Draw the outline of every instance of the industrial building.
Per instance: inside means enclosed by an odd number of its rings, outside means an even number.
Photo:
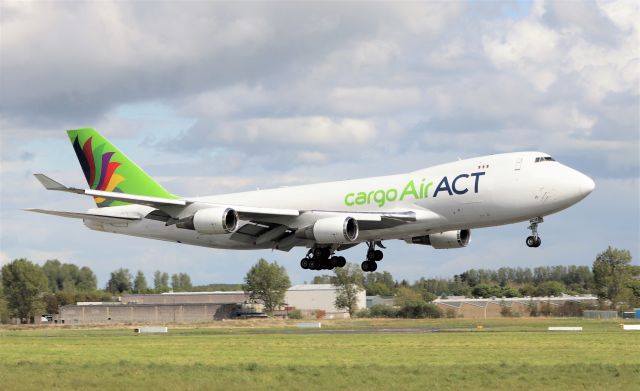
[[[285,301],[288,306],[300,310],[306,315],[310,315],[315,312],[320,311],[325,311],[325,318],[329,319],[348,318],[349,314],[347,310],[335,308],[335,303],[338,293],[337,287],[331,284],[303,284],[293,286],[288,290],[285,296]],[[366,295],[364,290],[360,290],[357,294],[357,308],[360,309],[366,308]]]
[[[566,295],[555,297],[533,297],[511,298],[480,298],[476,299],[457,296],[435,299],[433,302],[447,315],[458,317],[483,319],[501,317],[506,307],[512,315],[529,316],[531,310],[534,306],[539,309],[543,306],[548,306],[552,309],[557,308],[568,303],[578,303],[597,304],[598,300],[597,296],[591,295],[580,295],[576,296]]]
[[[237,317],[240,305],[249,300],[249,295],[242,291],[232,291],[228,292],[183,292],[155,294],[132,294],[121,296],[117,302],[81,302],[71,305],[60,306],[58,315],[54,319],[55,323],[70,324],[167,323],[200,323]],[[285,308],[289,310],[298,309],[304,314],[310,316],[322,311],[328,319],[349,317],[348,311],[335,308],[335,302],[338,292],[335,286],[328,284],[309,284],[290,287],[285,296]],[[358,308],[366,308],[365,292],[361,291],[358,295]]]

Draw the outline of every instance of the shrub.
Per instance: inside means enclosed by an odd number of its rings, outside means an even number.
[[[301,311],[297,309],[293,310],[288,313],[288,318],[291,319],[303,319],[303,316]]]
[[[355,317],[360,318],[367,318],[371,316],[369,310],[365,308],[365,309],[358,310],[355,314]]]
[[[326,315],[326,311],[324,310],[317,310],[316,309],[315,314],[316,319],[323,319]]]
[[[454,318],[456,317],[456,313],[455,309],[451,308],[447,308],[445,312],[446,319],[447,318]]]
[[[406,305],[402,307],[398,310],[397,317],[408,318],[440,318],[442,315],[441,311],[436,305],[429,303],[419,303],[413,304]]]
[[[398,310],[390,306],[385,305],[381,304],[377,304],[372,306],[369,310],[369,316],[372,317],[394,318],[398,316],[397,315]]]

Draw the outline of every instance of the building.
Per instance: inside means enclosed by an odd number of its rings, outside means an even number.
[[[315,311],[325,311],[325,318],[329,319],[342,318],[348,318],[349,314],[347,310],[343,309],[336,309],[335,302],[338,295],[338,288],[331,284],[303,284],[293,286],[288,290],[285,296],[285,301],[288,307],[293,307],[301,311],[306,315],[310,315]],[[357,295],[357,308],[360,309],[366,308],[366,295],[364,290],[360,290]]]
[[[370,308],[375,305],[379,305],[394,306],[395,304],[395,296],[382,296],[377,295],[373,296],[366,296],[366,308]]]
[[[598,298],[593,295],[580,295],[576,296],[566,295],[555,297],[533,297],[511,298],[479,298],[477,299],[458,296],[454,296],[446,298],[438,298],[433,301],[443,312],[446,316],[483,319],[501,317],[507,308],[508,313],[514,315],[528,316],[534,307],[539,310],[544,306],[548,306],[552,310],[569,303],[574,303],[579,304],[584,303],[597,305]]]
[[[54,323],[75,324],[170,323],[201,323],[238,317],[239,305],[249,300],[249,295],[242,291],[223,292],[173,292],[158,294],[131,294],[120,297],[118,302],[81,302],[71,305],[60,306],[59,314],[54,318]],[[298,309],[309,317],[323,310],[326,318],[348,318],[350,314],[345,310],[335,308],[335,300],[339,291],[335,286],[328,284],[297,285],[290,288],[285,295],[286,309]],[[365,292],[358,292],[358,308],[366,308]]]

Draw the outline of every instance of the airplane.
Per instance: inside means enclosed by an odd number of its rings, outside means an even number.
[[[538,228],[544,217],[570,207],[583,199],[595,189],[595,181],[580,172],[562,164],[544,152],[520,152],[489,155],[439,165],[402,174],[201,197],[184,197],[171,194],[93,128],[81,128],[67,131],[89,188],[68,187],[42,174],[34,175],[47,190],[67,192],[94,197],[97,207],[83,213],[36,209],[25,209],[29,211],[83,220],[85,225],[93,230],[221,249],[271,249],[287,251],[299,246],[309,249],[299,265],[304,269],[327,270],[346,266],[346,259],[336,253],[366,243],[366,255],[361,265],[363,272],[377,271],[377,263],[383,259],[384,240],[402,240],[410,244],[429,245],[436,249],[462,248],[470,244],[471,230],[528,221],[531,235],[526,238],[526,246],[536,248],[542,244]]]

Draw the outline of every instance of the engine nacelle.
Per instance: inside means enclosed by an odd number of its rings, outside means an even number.
[[[209,208],[196,211],[193,216],[181,220],[175,225],[179,228],[194,230],[201,234],[225,234],[233,232],[237,227],[239,218],[237,213],[234,209],[228,208]]]
[[[416,237],[411,238],[410,243],[416,244],[429,245],[436,249],[446,249],[466,247],[470,241],[470,230],[464,229],[465,230],[450,231],[434,234]]]
[[[296,232],[297,237],[305,239],[313,240],[317,243],[338,244],[350,243],[356,240],[358,236],[359,230],[357,221],[351,217],[332,217],[320,219],[311,226],[301,229]]]

